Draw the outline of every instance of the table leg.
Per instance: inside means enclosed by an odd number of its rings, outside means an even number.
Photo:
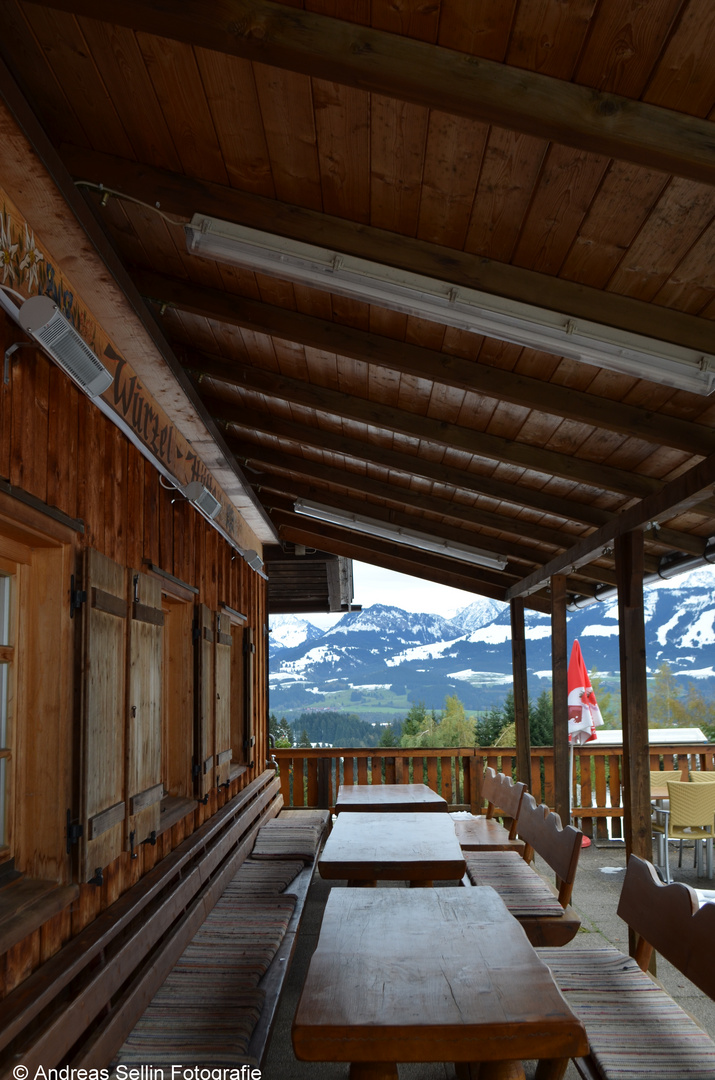
[[[535,1074],[535,1080],[563,1080],[569,1063],[569,1059],[543,1059],[538,1062]]]
[[[351,879],[347,881],[347,886],[353,888],[377,888],[377,880]]]
[[[513,1061],[485,1062],[480,1063],[476,1062],[467,1063],[461,1062],[454,1063],[457,1080],[526,1080],[521,1060],[511,1060]]]
[[[349,1076],[350,1080],[397,1080],[398,1076],[398,1072],[396,1063],[384,1062],[352,1062],[350,1066]]]
[[[433,888],[433,880],[410,880],[408,884],[410,888]]]

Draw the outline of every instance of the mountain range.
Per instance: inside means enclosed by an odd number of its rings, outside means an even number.
[[[458,695],[469,712],[485,709],[502,702],[512,683],[511,636],[508,605],[480,597],[450,618],[428,613],[419,614],[380,604],[346,614],[327,631],[315,626],[307,619],[294,616],[273,616],[270,621],[270,710],[291,720],[305,710],[333,708],[359,713],[365,721],[384,721],[403,715],[414,701],[424,701],[428,708],[442,709],[446,695]],[[715,567],[707,567],[649,586],[645,592],[645,616],[648,670],[651,676],[666,661],[679,682],[695,681],[706,699],[715,697]],[[607,685],[617,686],[619,664],[617,603],[615,598],[568,614],[568,643],[578,637],[588,669],[596,670]],[[534,697],[551,685],[550,616],[529,610],[526,614],[527,663],[530,692]]]

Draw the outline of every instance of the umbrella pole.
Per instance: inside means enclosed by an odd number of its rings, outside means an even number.
[[[574,758],[574,743],[570,741],[569,780],[568,820],[567,824],[572,824],[573,792],[573,780]]]

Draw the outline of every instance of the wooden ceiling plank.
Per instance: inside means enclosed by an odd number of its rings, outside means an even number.
[[[228,175],[194,53],[190,45],[173,43],[145,33],[138,33],[137,38],[158,99],[181,161],[182,168],[190,175],[221,184],[228,183]],[[137,111],[135,102],[134,116],[142,116]]]
[[[163,168],[181,170],[181,161],[161,108],[135,35],[125,28],[91,19],[80,19],[79,23],[115,109],[130,139],[134,152],[139,159]],[[137,101],[141,102],[140,123],[137,114]]]
[[[608,289],[642,300],[651,301],[704,232],[713,222],[715,211],[715,198],[712,188],[675,179],[668,186],[608,283]]]
[[[682,15],[644,95],[644,101],[656,104],[668,101],[668,107],[704,117],[710,115],[715,103],[715,68],[712,62],[712,57],[715,50],[715,8],[709,0],[690,0],[684,7]]]
[[[124,0],[120,6],[103,0],[48,0],[46,5],[140,30],[278,67],[433,107],[619,159],[628,160],[707,183],[715,182],[715,155],[709,122],[567,82],[541,73],[494,63],[425,43],[261,0],[233,0],[229,10],[208,7],[199,0],[155,0],[150,6],[138,0]]]
[[[521,268],[348,221],[292,205],[111,156],[64,144],[60,149],[66,164],[76,179],[95,181],[151,204],[158,200],[165,211],[188,218],[196,211],[313,244],[317,244],[352,255],[486,291],[491,294],[541,306],[573,316],[708,352],[712,347],[712,325],[706,320]]]
[[[19,84],[24,82],[24,73],[32,71],[32,86],[26,88],[27,98],[37,116],[42,116],[45,129],[56,145],[65,140],[89,149],[90,141],[66,95],[28,23],[19,3],[14,0],[2,0],[2,33],[0,37],[0,55]]]
[[[368,224],[370,220],[370,159],[369,155],[370,135],[370,108],[369,95],[354,89],[320,79],[313,79],[312,88],[323,206],[326,212]]]
[[[642,168],[626,162],[612,162],[603,182],[590,207],[561,269],[564,277],[598,288],[604,288],[617,269],[623,257],[652,211],[665,187],[667,179],[662,172]]]
[[[297,74],[259,63],[253,67],[277,199],[288,199],[298,205],[316,210],[323,209],[312,94],[310,82]],[[212,48],[207,41],[206,48]]]
[[[470,390],[532,409],[628,433],[661,445],[666,444],[695,453],[707,454],[715,448],[715,435],[708,427],[625,405],[567,387],[520,375],[410,344],[401,344],[377,335],[340,326],[334,323],[214,291],[199,289],[168,277],[143,271],[134,271],[136,285],[145,296],[227,322],[248,327],[340,355],[428,377],[465,390]]]
[[[196,375],[206,374],[232,385],[245,386],[262,393],[362,421],[445,445],[462,447],[472,453],[502,461],[510,461],[527,469],[574,480],[599,490],[612,490],[639,498],[661,487],[658,481],[598,463],[574,458],[524,443],[518,443],[456,425],[432,420],[401,409],[390,408],[380,403],[344,395],[326,388],[265,372],[255,367],[239,367],[219,357],[201,353],[184,359],[185,367]]]
[[[549,148],[515,251],[514,262],[519,266],[557,276],[587,214],[608,167],[608,157],[557,145]]]
[[[373,226],[409,236],[416,236],[420,205],[421,188],[426,146],[429,112],[426,107],[399,101],[374,93],[371,97],[370,165],[371,173],[370,202],[370,222]]]
[[[515,12],[518,0],[464,0],[459,4],[444,5],[440,18],[438,41],[441,45],[500,62],[505,59]]]
[[[615,538],[637,529],[642,529],[653,523],[671,519],[687,508],[702,501],[703,493],[711,489],[715,478],[715,455],[714,453],[674,480],[663,486],[661,490],[645,498],[619,515],[610,523],[601,527],[552,560],[538,573],[527,577],[517,586],[510,590],[509,599],[526,593],[532,588],[539,588],[550,576],[560,573],[569,566],[577,567],[591,561],[595,555],[613,544]],[[703,537],[701,550],[704,551],[707,540]]]
[[[478,183],[483,153],[489,129],[488,125],[472,119],[452,116],[433,108],[430,113],[424,174],[422,180],[418,232],[419,238],[428,242],[440,242],[461,250],[464,246]]]
[[[517,12],[506,58],[507,63],[564,79],[571,79],[576,61],[583,47],[598,0],[572,0],[565,5],[540,2],[519,5]]]
[[[43,10],[33,5],[27,5],[23,9],[29,24],[73,111],[82,117],[82,124],[95,150],[118,153],[127,157],[133,157],[133,149],[127,133],[119,118],[79,26],[75,19],[60,12]],[[18,72],[20,85],[24,85],[28,73]]]
[[[248,61],[197,48],[195,54],[207,101],[231,185],[271,197],[276,195],[252,66]],[[235,105],[240,101],[240,111]],[[145,155],[140,160],[149,160]]]

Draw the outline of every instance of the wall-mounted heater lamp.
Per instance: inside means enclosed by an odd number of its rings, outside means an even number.
[[[221,509],[221,504],[205,486],[199,481],[192,481],[180,489],[183,495],[199,509],[205,516],[211,520],[215,519],[218,515]]]
[[[17,317],[21,326],[41,347],[82,389],[91,398],[100,396],[112,384],[113,376],[97,357],[74,327],[49,296],[38,295],[29,298],[21,305]]]
[[[250,568],[254,570],[260,570],[264,565],[262,559],[254,549],[244,549],[242,552],[242,556]]]
[[[350,512],[338,510],[299,498],[294,504],[295,513],[328,523],[333,524],[420,550],[437,554],[489,568],[503,570],[507,564],[506,557],[456,542],[447,540]]]

